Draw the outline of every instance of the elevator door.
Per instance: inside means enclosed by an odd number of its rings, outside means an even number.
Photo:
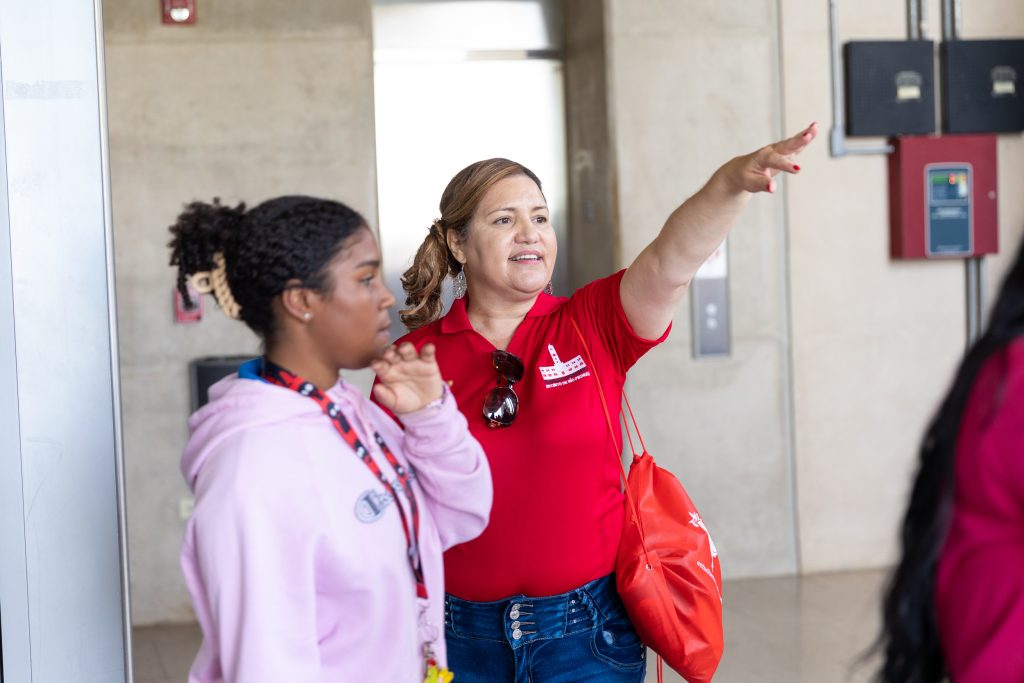
[[[561,14],[557,3],[534,0],[438,2],[398,2],[378,0],[374,7],[376,140],[380,234],[386,282],[403,305],[404,297],[399,280],[439,212],[438,205],[443,188],[454,174],[473,161],[502,156],[530,167],[541,178],[559,244],[559,256],[552,282],[556,294],[567,295],[566,155],[563,68],[561,57]],[[397,337],[406,331],[394,314],[392,332]],[[449,288],[445,288],[445,303],[450,303]]]

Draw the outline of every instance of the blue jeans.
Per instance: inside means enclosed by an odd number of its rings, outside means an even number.
[[[590,682],[639,683],[644,680],[646,649],[634,630],[616,591],[612,574],[563,594],[539,598],[517,596],[493,602],[473,602],[446,595],[445,628],[449,667],[454,672],[457,683],[579,683]]]

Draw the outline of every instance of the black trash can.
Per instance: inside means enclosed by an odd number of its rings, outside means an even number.
[[[191,406],[192,413],[197,410],[209,401],[208,390],[214,383],[227,376],[237,372],[241,364],[254,358],[250,355],[235,355],[233,356],[212,356],[194,359],[190,364]]]

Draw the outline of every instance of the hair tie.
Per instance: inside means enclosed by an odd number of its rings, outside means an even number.
[[[215,265],[214,270],[196,272],[189,277],[189,285],[201,294],[207,294],[212,292],[222,312],[230,318],[235,319],[239,318],[241,308],[233,296],[227,281],[225,260],[222,253],[218,252],[212,257]]]

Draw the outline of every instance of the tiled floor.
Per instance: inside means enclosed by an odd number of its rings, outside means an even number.
[[[743,580],[726,582],[726,651],[714,683],[863,683],[870,679],[871,666],[853,667],[854,663],[876,633],[880,589],[885,576],[879,572],[857,572],[802,577]],[[201,637],[195,626],[160,626],[135,629],[133,650],[136,683],[183,683]],[[666,669],[665,680],[677,683],[683,679]],[[649,667],[648,681],[655,681],[653,657]]]

